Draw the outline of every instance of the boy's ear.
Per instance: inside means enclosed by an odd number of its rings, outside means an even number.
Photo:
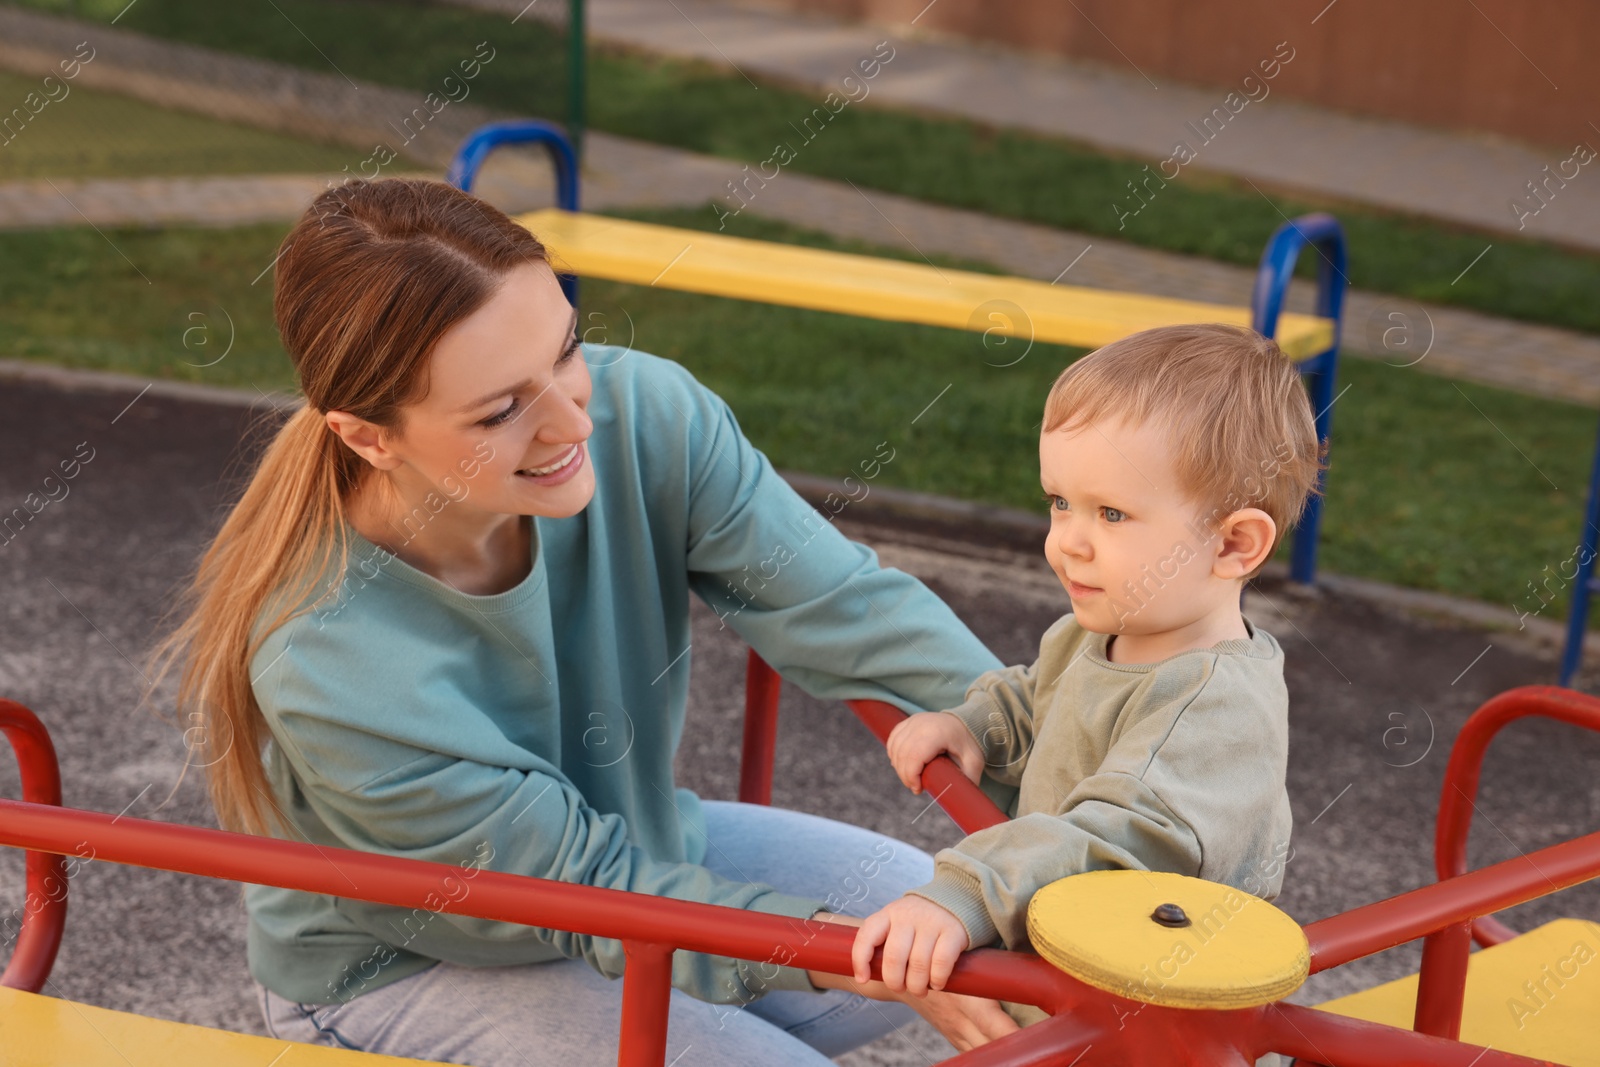
[[[1277,534],[1275,522],[1266,512],[1258,508],[1245,508],[1230,513],[1222,522],[1218,530],[1217,554],[1213,567],[1213,574],[1222,579],[1241,579],[1259,567],[1271,554]]]

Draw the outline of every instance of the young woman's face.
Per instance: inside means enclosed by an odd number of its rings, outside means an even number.
[[[431,483],[441,495],[466,509],[495,513],[566,517],[581,511],[594,495],[595,481],[585,443],[594,427],[585,411],[593,389],[587,366],[575,336],[576,316],[549,265],[538,263],[514,267],[497,293],[481,308],[449,329],[438,341],[430,362],[427,396],[405,410],[402,438],[388,443],[413,478]]]

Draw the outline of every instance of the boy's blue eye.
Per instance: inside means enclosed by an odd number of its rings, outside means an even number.
[[[1115,508],[1109,507],[1105,507],[1103,511],[1108,522],[1117,523],[1126,518],[1126,515]]]
[[[1047,493],[1043,495],[1042,499],[1050,505],[1051,510],[1065,511],[1068,510],[1066,499]]]

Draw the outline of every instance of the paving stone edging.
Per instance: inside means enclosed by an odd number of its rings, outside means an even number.
[[[1025,511],[890,487],[875,487],[840,510],[852,525],[895,541],[978,559],[1037,557],[1049,524],[1047,519]],[[1343,596],[1411,615],[1428,616],[1484,630],[1521,635],[1534,650],[1557,656],[1565,639],[1565,623],[1540,618],[1520,619],[1514,610],[1467,598],[1399,586],[1320,570],[1316,587],[1308,588],[1289,582],[1287,565],[1270,561],[1262,573],[1269,583],[1297,597]],[[59,389],[151,393],[180,400],[283,411],[298,409],[302,401],[294,394],[148,379],[120,373],[62,368],[24,360],[0,358],[0,381],[19,380],[43,383]],[[850,497],[842,480],[780,469],[778,473],[809,503],[829,511],[828,496]],[[1585,637],[1585,656],[1600,656],[1600,632],[1591,630]]]

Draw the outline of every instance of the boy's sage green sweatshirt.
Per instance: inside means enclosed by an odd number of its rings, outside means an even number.
[[[465,595],[349,530],[351,553],[339,589],[314,609],[269,633],[249,667],[253,689],[270,731],[264,766],[296,839],[453,865],[428,907],[408,909],[257,885],[247,887],[249,968],[258,982],[292,1001],[338,1003],[444,960],[468,966],[523,964],[579,956],[613,979],[625,969],[617,940],[463,917],[436,910],[444,902],[470,899],[476,876],[485,869],[791,916],[798,941],[824,902],[719,877],[700,865],[708,846],[696,794],[674,786],[674,759],[684,727],[691,662],[690,595],[696,595],[785,678],[822,699],[876,698],[910,711],[954,705],[973,678],[1001,664],[932,591],[840,533],[830,520],[851,497],[829,497],[821,512],[801,499],[745,437],[727,405],[677,363],[637,351],[585,345],[594,387],[587,411],[594,425],[587,447],[598,483],[592,502],[574,517],[533,519],[532,570],[515,588],[493,595]],[[705,1001],[746,1002],[770,989],[813,989],[803,970],[779,965],[680,951],[673,956],[673,985]],[[858,477],[871,480],[894,457],[894,443],[863,439]]]
[[[986,672],[972,683],[963,702],[950,708],[985,749],[985,777],[1018,788],[1008,822],[980,831],[937,853],[933,882],[911,891],[948,909],[964,923],[971,948],[1002,942],[1008,948],[1027,949],[1026,908],[1036,891],[1065,876],[1100,869],[1165,870],[1227,884],[1269,900],[1280,891],[1293,823],[1286,783],[1288,724],[1283,651],[1273,636],[1244,619],[1249,638],[1230,639],[1153,663],[1112,663],[1106,656],[1109,635],[1086,630],[1069,613],[1046,630],[1035,663]],[[1007,1005],[1019,1022],[1045,1017],[1033,1007]]]

